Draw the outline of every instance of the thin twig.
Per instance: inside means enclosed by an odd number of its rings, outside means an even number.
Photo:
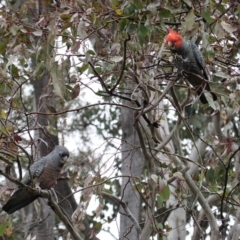
[[[240,145],[232,154],[229,159],[228,164],[225,171],[225,176],[224,187],[222,196],[221,201],[221,216],[222,224],[221,228],[225,227],[224,226],[224,222],[223,209],[224,201],[226,193],[228,180],[228,174],[230,167],[232,158],[235,156],[240,149]]]
[[[126,57],[127,47],[127,42],[130,41],[131,38],[129,33],[128,35],[128,37],[129,38],[125,39],[124,44],[124,48],[123,53],[124,51],[123,62],[122,67],[119,78],[118,79],[116,83],[112,88],[110,91],[110,93],[114,92],[114,91],[119,84],[122,78],[125,68],[126,63],[126,59],[127,55]]]
[[[127,205],[127,203],[115,196],[107,193],[106,192],[102,192],[102,195],[115,202],[121,205],[124,210],[125,211],[127,215],[133,223],[136,229],[138,236],[140,236],[141,232],[141,228],[139,224],[129,209]]]

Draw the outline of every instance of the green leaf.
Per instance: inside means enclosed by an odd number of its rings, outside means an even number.
[[[162,223],[158,223],[157,225],[157,229],[159,229],[163,230],[163,224]]]
[[[207,22],[207,23],[211,24],[214,20],[212,18],[211,12],[210,11],[206,11],[205,13],[204,11],[203,17]]]
[[[138,27],[138,31],[137,34],[139,42],[141,45],[143,44],[146,36],[147,36],[148,32],[148,28],[142,24],[141,23]]]
[[[148,34],[148,28],[142,24],[140,24],[138,28],[138,31],[141,32],[142,35],[145,36]]]
[[[157,194],[157,202],[160,207],[161,207],[163,203],[163,199],[164,200],[162,196],[163,195]]]
[[[0,54],[4,51],[5,51],[7,45],[7,41],[1,41],[0,44]]]
[[[159,12],[159,16],[162,18],[167,18],[171,17],[171,13],[170,10],[169,10],[165,8],[161,8]]]
[[[182,24],[183,28],[182,32],[188,32],[186,31],[192,30],[193,26],[194,25],[196,16],[195,15],[193,9],[191,9],[189,13],[186,15],[184,23],[183,21]]]
[[[101,222],[97,222],[94,224],[94,228],[98,231],[100,231],[102,227],[102,226]]]
[[[100,67],[95,67],[95,71],[100,74],[102,73],[102,68]],[[91,74],[93,73],[93,71],[90,67],[88,73]]]
[[[206,97],[210,106],[215,110],[220,110],[220,106],[217,101],[213,101],[213,98],[210,92],[205,92],[204,94]]]
[[[115,13],[118,15],[122,15],[123,13],[122,9],[119,8],[115,10]]]
[[[210,62],[214,61],[215,57],[215,51],[213,50],[209,50],[208,52],[207,50],[206,56],[207,54],[206,59],[209,60]]]
[[[0,224],[0,236],[3,236],[9,223],[8,222],[4,222]]]
[[[137,24],[129,24],[128,29],[127,27],[127,32],[130,34],[135,34],[137,30],[138,26]]]
[[[12,25],[10,28],[10,32],[11,32],[13,36],[16,36],[19,29],[20,28],[16,25]]]
[[[144,8],[145,7],[145,3],[142,2],[144,1],[135,1],[134,3],[137,9],[139,10]]]
[[[63,73],[59,68],[59,66],[57,62],[54,62],[51,67],[50,72],[52,77],[52,81],[53,83],[54,89],[57,95],[64,99],[64,96],[66,89]]]
[[[111,0],[110,3],[111,8],[115,9],[115,8],[119,6],[120,2],[119,0]]]
[[[215,179],[214,170],[211,168],[207,170],[206,176],[206,180],[210,183],[214,183],[215,181]]]
[[[239,19],[240,17],[240,4],[237,8],[237,13]]]
[[[220,80],[230,78],[230,75],[229,74],[225,72],[220,71],[215,73],[212,75],[215,76],[219,79],[217,80]]]
[[[73,87],[71,85],[67,84],[66,85],[66,89],[72,91]]]
[[[19,107],[19,99],[15,97],[13,99],[12,97],[11,106],[11,107],[15,108]]]
[[[81,67],[77,67],[77,69],[81,74],[85,72],[89,67],[89,65],[87,64],[83,64]]]
[[[137,6],[135,4],[131,3],[129,7],[125,8],[124,14],[125,13],[127,15],[131,15],[132,14],[138,10]]]
[[[15,77],[19,77],[19,69],[13,64],[12,64],[8,67],[11,74],[11,76],[17,78]]]
[[[63,21],[69,21],[71,19],[72,15],[73,14],[61,14],[60,17]]]
[[[168,185],[167,185],[161,193],[161,195],[160,193],[161,197],[165,200],[168,200],[170,196],[170,189]]]
[[[127,19],[121,19],[119,22],[119,30],[120,32],[125,30],[127,27],[129,23],[129,20]]]
[[[222,13],[226,11],[226,10],[223,4],[218,3],[216,4],[215,5],[216,9],[217,9]]]
[[[90,55],[95,55],[95,52],[92,50],[90,49],[86,52]]]

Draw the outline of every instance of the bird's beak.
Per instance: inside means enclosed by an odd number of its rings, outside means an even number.
[[[65,156],[63,157],[62,158],[62,162],[65,163],[67,161],[68,157],[69,156]]]
[[[173,42],[169,42],[171,41],[167,42],[167,44],[171,49],[174,45]]]

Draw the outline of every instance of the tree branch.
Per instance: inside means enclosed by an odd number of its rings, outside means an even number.
[[[139,224],[131,212],[127,205],[127,203],[120,199],[115,196],[112,195],[105,192],[102,192],[102,195],[107,198],[117,203],[118,204],[120,204],[126,213],[129,218],[130,218],[134,225],[136,229],[138,236],[141,234],[141,228]]]

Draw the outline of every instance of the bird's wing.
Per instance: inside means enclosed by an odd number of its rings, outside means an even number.
[[[203,70],[203,74],[205,79],[208,80],[209,80],[209,77],[206,70],[206,65],[203,57],[201,52],[197,46],[193,41],[189,40],[189,43],[197,63],[200,69]]]
[[[201,69],[204,69],[205,65],[205,62],[201,52],[194,42],[190,40],[189,39],[190,46],[194,55],[195,58]]]
[[[34,179],[40,176],[43,171],[45,166],[48,159],[48,157],[46,156],[38,160],[33,163],[30,167],[29,171],[27,171],[21,181],[24,184],[29,185],[32,179]]]

